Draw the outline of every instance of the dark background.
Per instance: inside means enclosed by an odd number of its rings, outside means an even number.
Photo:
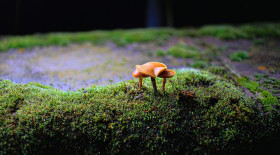
[[[80,31],[84,31],[100,29],[108,30],[113,29],[140,28],[144,27],[159,26],[187,27],[200,26],[208,24],[237,24],[257,22],[280,22],[280,14],[279,5],[274,1],[270,0],[256,1],[234,0],[162,0],[158,0],[158,9],[159,17],[156,25],[149,25],[149,18],[155,11],[149,12],[149,0],[64,0],[0,0],[0,35],[17,35],[39,33],[49,32]],[[168,10],[172,14],[167,14]]]

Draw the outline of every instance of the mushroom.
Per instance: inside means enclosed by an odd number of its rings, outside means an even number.
[[[132,76],[134,77],[138,77],[139,79],[139,86],[141,89],[142,85],[142,78],[151,77],[151,79],[153,86],[153,91],[154,93],[158,91],[157,90],[155,78],[157,77],[164,78],[163,81],[162,90],[165,91],[165,88],[166,78],[170,78],[174,76],[176,73],[176,72],[172,70],[168,70],[166,65],[162,63],[158,62],[149,62],[142,65],[136,65],[136,70],[133,72]]]
[[[162,72],[166,70],[167,68],[165,64],[157,62],[149,62],[147,63],[146,63],[142,65],[136,65],[136,69],[139,73],[143,74],[148,77],[149,75],[151,78],[151,79],[153,86],[153,91],[154,93],[158,91],[157,90],[155,78],[156,77]],[[141,81],[141,85],[142,83],[142,78],[139,78],[139,87],[140,85],[140,79]]]
[[[150,77],[146,75],[139,72],[138,72],[137,68],[132,74],[133,77],[138,78],[139,78],[139,88],[143,87],[142,86],[142,78],[145,78]]]
[[[168,70],[168,69],[164,71],[159,74],[158,77],[163,78],[162,90],[165,91],[165,88],[166,78],[170,78],[174,76],[176,73],[176,72],[172,70]]]

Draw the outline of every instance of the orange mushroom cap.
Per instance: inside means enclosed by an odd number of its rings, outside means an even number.
[[[158,77],[165,78],[169,78],[173,77],[176,73],[176,72],[172,70],[168,70],[168,69],[164,71],[159,74]]]
[[[147,63],[146,63],[142,65],[136,65],[136,68],[139,72],[148,76],[154,77],[154,78],[158,76],[161,73],[167,69],[166,65],[162,63],[156,62],[149,62]]]
[[[132,77],[139,78],[139,77],[144,78],[148,77],[148,76],[139,72],[137,71],[139,70],[135,70],[132,74]]]

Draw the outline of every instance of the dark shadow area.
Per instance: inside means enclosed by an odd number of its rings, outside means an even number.
[[[70,0],[66,1],[46,0],[39,0],[41,1],[31,0],[26,1],[20,0],[0,1],[0,17],[1,21],[0,30],[0,35],[12,34],[16,35],[46,32],[83,31],[102,29],[108,30],[113,29],[120,29],[149,27],[168,26],[180,27],[191,26],[199,26],[207,24],[221,24],[225,23],[234,24],[253,22],[280,22],[280,14],[278,10],[278,6],[275,1],[270,0],[266,1],[248,1],[236,0],[224,1],[218,0],[214,1],[196,0],[165,0],[161,1],[157,0],[139,0],[131,1],[127,0],[115,1],[111,0],[99,1],[78,1]]]

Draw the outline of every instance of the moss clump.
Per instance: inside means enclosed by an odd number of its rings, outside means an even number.
[[[256,73],[257,74],[254,74],[255,79],[256,77],[256,81],[260,81],[263,77],[262,74],[260,74]]]
[[[242,38],[246,38],[248,37],[246,33],[239,29],[239,28],[228,25],[218,25],[220,26],[214,25],[208,25],[210,26],[205,26],[198,30],[199,34],[204,35],[209,35],[220,38],[221,39],[233,39]]]
[[[273,96],[270,92],[266,91],[262,91],[261,94],[262,97],[260,99],[261,101],[264,105],[270,107],[267,109],[271,109],[271,106],[277,105],[280,106],[280,105],[278,101],[277,97]]]
[[[62,91],[35,83],[31,83],[26,85],[14,83],[8,80],[0,81],[0,154],[38,154],[57,153],[64,154],[68,153],[75,154],[127,154],[138,152],[149,154],[202,153],[220,153],[253,150],[251,144],[259,142],[261,138],[269,139],[272,135],[279,134],[278,130],[280,126],[278,115],[264,118],[257,109],[253,101],[249,98],[238,88],[228,81],[204,71],[192,70],[177,70],[176,76],[167,81],[166,91],[153,95],[152,86],[149,80],[144,80],[143,87],[140,91],[137,87],[137,80],[128,81],[106,86],[93,86],[92,88],[75,91]],[[162,79],[157,78],[157,83],[161,83]]]
[[[192,45],[187,45],[183,43],[179,43],[175,45],[170,47],[167,51],[161,50],[156,51],[156,56],[163,56],[170,55],[177,58],[198,58],[199,55],[200,57],[200,50],[196,48],[196,47]]]
[[[253,41],[254,45],[263,45],[268,43],[268,40],[263,38],[257,38],[259,39],[254,39]]]
[[[200,55],[200,51],[195,47],[190,45],[188,46],[187,46],[183,43],[177,43],[179,44],[170,47],[168,51],[168,54],[174,57],[181,58],[194,58],[199,56]]]
[[[208,65],[207,61],[197,60],[199,61],[195,61],[192,65],[192,67],[197,68],[198,68],[202,69],[207,67]]]
[[[239,78],[238,81],[239,83],[247,88],[252,92],[256,94],[259,93],[260,93],[260,96],[257,98],[263,103],[261,104],[265,105],[267,110],[269,110],[275,106],[279,106],[280,105],[277,99],[277,97],[273,96],[271,93],[260,88],[259,84],[257,82],[253,81],[252,82],[249,78],[241,77],[243,78]]]
[[[251,38],[260,37],[279,37],[280,33],[280,24],[278,23],[273,24],[271,23],[260,23],[256,24],[247,24],[240,26],[240,30],[247,34],[247,36]]]
[[[215,74],[220,75],[224,75],[228,74],[227,70],[225,68],[217,66],[210,66],[210,68],[209,66],[207,70],[212,73]]]
[[[254,39],[257,37],[279,37],[280,35],[280,24],[278,23],[273,23],[275,24],[269,23],[260,23],[258,24],[247,24],[238,26],[224,25],[208,25],[204,26],[198,30],[198,34],[201,35],[208,35],[222,39],[231,39],[246,38],[250,38]]]
[[[238,80],[239,83],[247,88],[252,92],[255,93],[260,91],[259,84],[256,82],[252,81],[248,78],[244,77],[240,78]]]
[[[167,55],[167,52],[163,50],[159,50],[157,51],[156,52],[156,56],[163,57]]]
[[[243,51],[239,51],[235,52],[229,55],[229,58],[234,61],[240,62],[244,60],[244,59],[248,59],[249,57],[248,53]]]

